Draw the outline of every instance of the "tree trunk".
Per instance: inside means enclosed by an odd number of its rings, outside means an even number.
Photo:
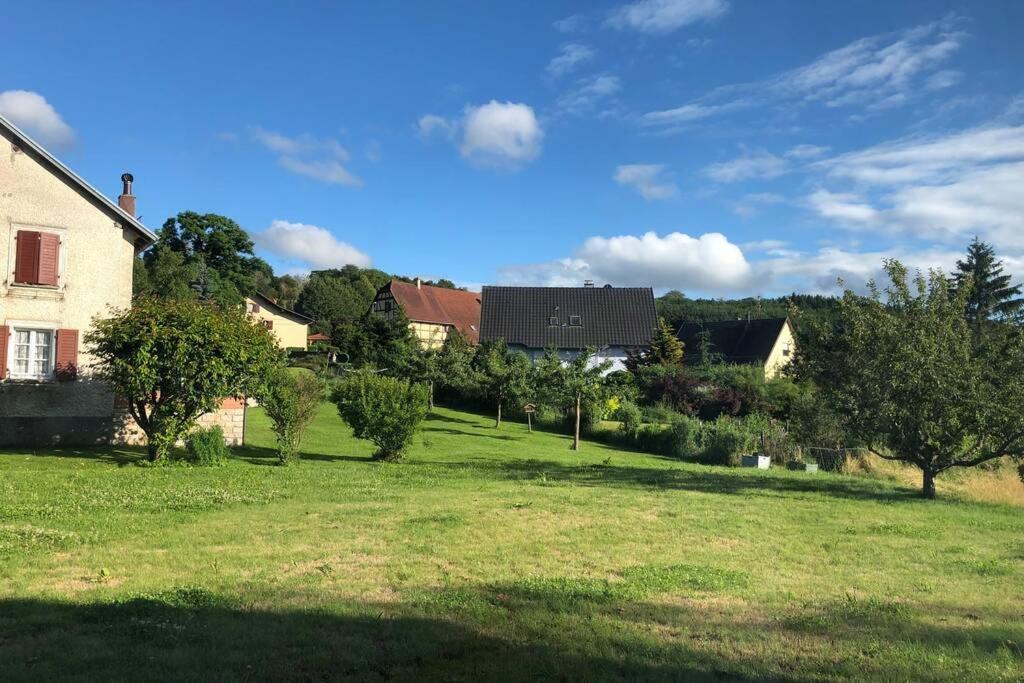
[[[431,379],[428,384],[428,411],[432,411],[434,407],[434,383]]]
[[[497,406],[497,415],[495,428],[497,429],[501,427],[502,409],[502,403],[499,399]]]
[[[923,476],[923,481],[922,496],[927,499],[932,499],[936,498],[935,480],[934,481],[935,474],[930,466],[926,466],[922,468]]]
[[[573,446],[572,449],[577,451],[579,450],[580,436],[581,412],[581,398],[579,393],[576,398],[575,415],[575,426]]]
[[[147,457],[150,462],[156,462],[159,456],[159,452],[157,447],[155,443],[150,439],[147,444]]]

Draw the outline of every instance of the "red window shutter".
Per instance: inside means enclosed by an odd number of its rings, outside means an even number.
[[[264,324],[267,329],[272,330],[273,328],[273,321],[271,320],[263,320]]]
[[[9,327],[5,326],[0,326],[0,380],[5,379],[7,372],[7,366],[8,352],[7,354],[9,335]]]
[[[21,230],[16,234],[15,283],[28,284],[36,284],[39,272],[41,234],[38,232]]]
[[[41,285],[57,286],[59,278],[60,236],[52,233],[40,233],[40,240],[38,266],[38,275],[36,282]]]
[[[66,373],[70,376],[74,376],[77,372],[78,366],[78,331],[71,329],[61,329],[57,331],[55,359],[55,366],[58,372]]]

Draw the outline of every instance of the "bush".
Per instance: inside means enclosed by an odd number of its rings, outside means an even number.
[[[186,454],[184,460],[195,466],[217,466],[223,464],[228,456],[228,449],[225,443],[222,427],[214,425],[208,428],[198,428],[192,431],[185,439]]]
[[[399,379],[368,373],[356,373],[337,383],[332,399],[337,406],[340,416],[352,427],[355,437],[373,442],[378,448],[375,458],[385,460],[397,460],[412,441],[427,413],[428,390],[426,386]]]
[[[642,414],[640,409],[635,403],[629,402],[622,402],[619,407],[616,416],[621,422],[620,429],[622,433],[631,438],[635,439],[642,425]]]
[[[298,458],[300,454],[301,440],[306,429],[315,417],[323,396],[324,382],[310,371],[296,368],[289,369],[281,368],[273,372],[267,383],[266,391],[263,397],[263,405],[277,439],[278,455],[281,464],[286,464]]]
[[[699,455],[702,446],[703,426],[700,420],[683,415],[677,415],[671,422],[669,428],[663,434],[663,447],[662,452],[669,457],[680,458],[691,458]]]
[[[706,426],[705,446],[702,455],[702,460],[707,463],[736,467],[740,465],[742,455],[751,453],[755,450],[756,438],[747,425],[737,420],[725,416],[710,423]]]

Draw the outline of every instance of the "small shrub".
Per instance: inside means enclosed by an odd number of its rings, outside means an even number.
[[[640,408],[634,403],[630,402],[621,402],[616,415],[621,422],[620,431],[629,438],[635,439],[642,425],[642,416]]]
[[[223,431],[220,426],[215,425],[208,428],[198,428],[192,431],[185,439],[186,455],[184,459],[194,466],[216,466],[222,464],[228,458],[228,449],[225,443]]]
[[[266,393],[263,397],[263,405],[272,425],[277,441],[279,460],[283,465],[299,458],[303,434],[316,415],[324,390],[324,382],[308,370],[294,368],[290,369],[281,368],[273,372],[267,383]]]
[[[372,441],[378,448],[375,458],[385,460],[397,460],[412,441],[427,413],[428,390],[426,386],[399,379],[368,373],[356,373],[338,383],[332,397],[341,417],[350,425],[356,438]]]
[[[701,452],[702,432],[702,424],[699,420],[683,415],[677,415],[672,421],[668,429],[663,434],[663,453],[668,456],[676,458],[691,458],[697,456]]]
[[[734,419],[723,417],[707,425],[707,431],[702,459],[707,463],[736,467],[741,464],[741,456],[754,450],[756,440],[754,436],[743,423]]]

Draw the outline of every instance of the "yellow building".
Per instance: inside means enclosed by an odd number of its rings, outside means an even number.
[[[410,327],[423,347],[427,349],[439,349],[454,330],[458,330],[473,344],[478,343],[480,318],[480,293],[426,285],[418,278],[412,283],[393,280],[379,290],[371,306],[371,312],[390,318],[400,309],[410,322]]]
[[[277,338],[279,346],[283,349],[299,349],[306,350],[308,346],[309,325],[313,320],[296,312],[279,305],[275,300],[260,293],[256,293],[246,298],[245,304],[247,312],[252,316],[258,318]]]
[[[77,444],[107,442],[110,437],[114,412],[113,392],[91,378],[91,358],[81,343],[94,317],[107,315],[111,309],[125,308],[131,305],[133,266],[136,255],[155,240],[155,235],[136,218],[131,174],[122,175],[123,192],[115,204],[0,115],[0,264],[4,268],[0,284],[0,446],[58,443]]]
[[[705,352],[715,361],[738,364],[754,364],[763,368],[767,379],[775,377],[792,361],[796,350],[796,343],[789,318],[774,318],[770,319],[746,319],[701,323],[684,323],[676,335],[684,344],[684,357],[687,363],[700,363]]]

